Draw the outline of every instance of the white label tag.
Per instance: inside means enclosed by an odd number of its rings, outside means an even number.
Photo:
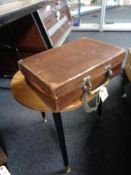
[[[106,87],[102,87],[99,92],[99,95],[103,103],[107,98],[108,96],[107,88]]]
[[[5,166],[0,166],[0,175],[11,175]]]

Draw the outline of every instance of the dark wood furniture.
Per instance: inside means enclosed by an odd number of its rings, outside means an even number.
[[[58,1],[58,0],[47,1],[45,0],[23,0],[21,1],[17,0],[10,3],[1,4],[0,9],[0,64],[0,74],[3,74],[7,72],[16,72],[18,69],[17,61],[20,59],[51,48],[60,46],[64,41],[69,34],[71,30],[72,26],[71,17],[65,0]]]

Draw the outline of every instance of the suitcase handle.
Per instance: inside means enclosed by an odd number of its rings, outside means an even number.
[[[89,113],[97,110],[98,106],[100,102],[99,92],[101,89],[102,88],[108,85],[111,79],[112,75],[113,74],[111,69],[112,67],[113,66],[109,65],[105,67],[106,72],[105,76],[106,74],[106,82],[100,86],[93,90],[91,90],[92,85],[90,81],[91,76],[86,77],[84,80],[83,92],[82,102],[84,110]],[[92,107],[91,107],[88,102],[88,97],[91,96],[96,96],[96,105]]]

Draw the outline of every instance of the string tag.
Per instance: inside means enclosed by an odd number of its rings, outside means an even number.
[[[5,166],[0,166],[0,175],[11,175]]]
[[[101,99],[103,103],[106,99],[107,99],[109,95],[108,94],[107,88],[106,87],[102,87],[99,92],[99,96]]]

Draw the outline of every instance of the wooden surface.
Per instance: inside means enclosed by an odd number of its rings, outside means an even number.
[[[0,148],[0,166],[6,162],[7,158],[6,154],[4,153],[1,147]]]
[[[38,8],[38,13],[42,22],[44,25],[49,37],[53,47],[56,47],[61,45],[61,40],[67,37],[69,34],[72,28],[72,21],[68,7],[66,1],[63,1],[61,0],[60,3],[56,3],[53,1],[48,1],[50,2],[46,5],[39,9]],[[58,21],[57,17],[57,11],[60,14],[59,19]]]
[[[0,4],[0,26],[1,26],[8,23],[13,21],[21,17],[31,13],[35,11],[39,8],[46,2],[48,1],[45,0],[15,0],[17,1],[13,1],[9,3],[4,3]]]
[[[40,111],[49,112],[56,112],[51,109],[51,108],[47,106],[43,100],[41,99],[40,95],[37,90],[33,88],[26,82],[24,77],[22,73],[19,70],[14,76],[11,82],[11,84],[12,92],[16,100],[23,105],[29,108]],[[61,111],[58,112],[61,112],[73,110],[80,107],[82,104],[81,100],[79,100],[74,103],[68,106]],[[91,97],[91,98],[87,100],[90,100],[94,97]]]
[[[28,53],[32,52],[37,53],[42,51],[47,50],[46,42],[42,36],[39,31],[39,29],[37,25],[35,20],[34,19],[31,14],[29,15],[27,15],[24,17],[11,23],[10,25],[13,32],[13,37],[14,35],[16,45],[19,50],[20,53]],[[18,28],[19,25],[19,30]]]

